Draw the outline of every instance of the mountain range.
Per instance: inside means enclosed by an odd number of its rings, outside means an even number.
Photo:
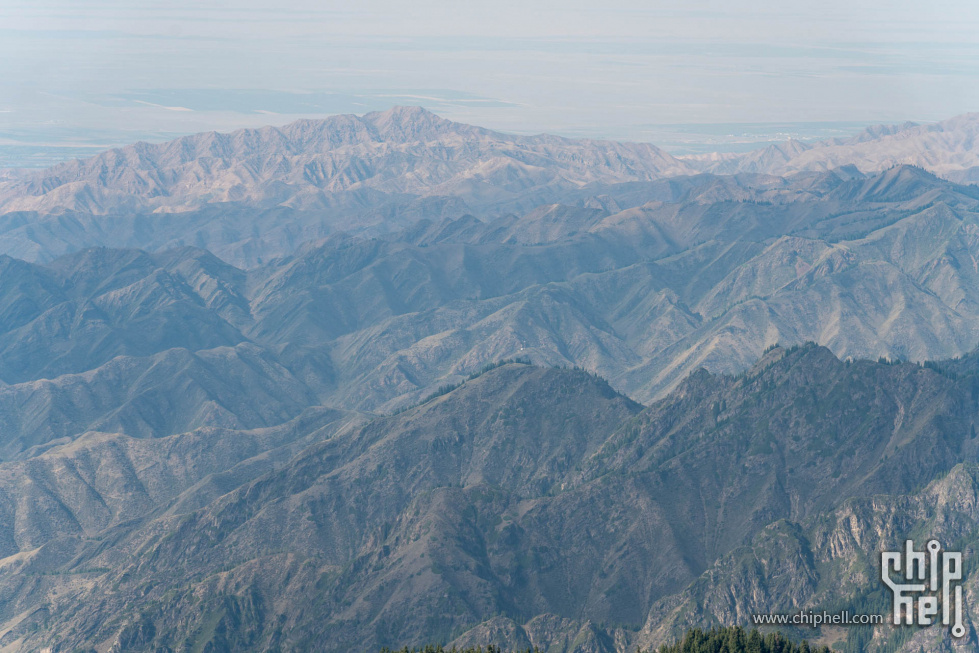
[[[281,127],[198,134],[159,144],[140,143],[44,170],[11,171],[0,177],[0,253],[40,263],[90,246],[163,250],[189,245],[206,248],[230,263],[251,267],[292,252],[304,243],[342,232],[369,236],[398,231],[422,219],[437,221],[470,213],[483,220],[527,213],[541,206],[556,203],[602,208],[613,212],[654,199],[655,194],[619,207],[608,203],[609,186],[620,196],[623,184],[689,177],[704,172],[721,174],[748,173],[784,176],[804,172],[823,172],[855,165],[861,173],[872,174],[900,165],[913,165],[960,184],[976,181],[979,114],[967,114],[936,124],[875,127],[853,138],[810,143],[788,142],[750,153],[677,158],[651,145],[547,136],[515,136],[445,120],[419,107],[397,107],[385,112],[300,121]]]
[[[829,170],[850,164],[867,173],[877,172],[899,165],[913,165],[925,168],[947,179],[961,183],[979,182],[979,150],[976,139],[979,135],[979,113],[968,113],[940,122],[921,125],[911,122],[898,125],[882,125],[871,127],[851,138],[838,138],[814,142],[788,141],[745,153],[697,155],[681,158],[684,162],[701,171],[728,174],[740,172],[754,172],[783,175],[804,171]]]
[[[509,363],[405,412],[367,422],[336,412],[311,412],[278,428],[233,432],[207,428],[151,440],[93,432],[24,461],[0,463],[3,487],[20,489],[3,497],[0,542],[4,542],[0,644],[25,651],[55,644],[60,650],[310,650],[327,640],[334,651],[433,641],[569,651],[613,651],[657,645],[693,625],[746,620],[751,613],[833,605],[865,607],[877,549],[896,546],[926,523],[931,534],[970,549],[979,539],[979,474],[975,428],[979,412],[979,368],[976,356],[939,366],[840,361],[823,347],[774,348],[746,374],[735,377],[696,373],[665,399],[643,408],[588,373]],[[940,632],[884,629],[869,633],[880,651],[933,643]],[[824,627],[816,642],[851,644],[867,633]],[[978,612],[968,605],[971,647]],[[965,586],[970,595],[978,579],[971,571]]]
[[[0,424],[0,651],[227,651],[364,650],[434,643],[574,653],[616,653],[661,645],[695,626],[750,624],[751,614],[825,608],[884,612],[878,551],[926,533],[971,554],[979,543],[979,210],[972,114],[936,124],[874,128],[852,139],[780,146],[745,155],[676,158],[650,145],[502,134],[444,120],[417,107],[133,146],[41,171],[7,173],[0,182]],[[831,628],[787,632],[843,651],[974,651],[979,608],[967,603],[968,637],[952,642],[937,629]],[[979,593],[979,578],[969,566],[966,595]]]
[[[203,246],[233,261],[250,263],[292,250],[300,243],[340,231],[382,231],[423,218],[444,217],[472,211],[491,216],[514,210],[527,210],[589,185],[650,180],[694,171],[653,145],[579,140],[548,136],[513,136],[445,120],[419,107],[399,107],[386,112],[294,122],[282,128],[245,129],[228,134],[204,133],[157,145],[142,143],[0,181],[0,230],[4,242],[0,251],[34,259],[74,250],[79,244],[160,248],[188,245]]]
[[[484,221],[468,215],[436,222],[424,221],[382,237],[337,235],[253,269],[236,268],[203,249],[187,247],[153,254],[138,250],[88,249],[42,264],[0,258],[0,405],[23,407],[4,416],[11,429],[3,447],[25,448],[107,423],[103,411],[113,406],[112,420],[138,433],[172,433],[177,426],[164,406],[180,406],[180,426],[265,426],[295,414],[298,405],[312,401],[337,408],[386,412],[417,402],[442,385],[456,383],[489,362],[518,356],[546,366],[580,366],[604,375],[619,390],[642,402],[658,398],[697,368],[733,373],[753,363],[768,345],[818,341],[842,357],[924,360],[959,356],[979,343],[979,191],[904,165],[873,176],[812,173],[789,179],[744,175],[627,184],[606,198],[620,206],[658,197],[623,211],[549,204],[521,216]],[[262,416],[250,406],[252,393],[266,407]],[[221,371],[243,387],[228,386]]]

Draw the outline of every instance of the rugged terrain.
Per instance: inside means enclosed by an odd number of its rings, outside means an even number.
[[[922,530],[969,548],[979,535],[979,470],[974,425],[979,415],[978,359],[957,362],[957,373],[907,363],[842,362],[825,349],[811,345],[795,349],[774,348],[746,374],[736,377],[695,374],[667,397],[644,409],[586,372],[506,364],[404,413],[359,424],[334,413],[312,412],[279,428],[221,437],[209,428],[147,441],[93,433],[23,462],[0,464],[5,487],[38,488],[8,497],[3,571],[3,645],[27,648],[58,642],[60,649],[297,650],[330,640],[331,650],[444,641],[601,652],[656,645],[692,625],[746,621],[751,613],[858,604],[879,587],[873,572],[878,551]],[[258,452],[292,446],[305,431],[305,448],[291,458]],[[903,635],[884,628],[874,641],[882,643]],[[221,444],[232,452],[200,448]],[[828,630],[819,637],[848,637]]]
[[[979,190],[952,184],[914,167],[899,167],[871,177],[824,173],[785,179],[755,176],[685,178],[620,187],[606,202],[627,205],[651,196],[659,198],[622,211],[552,204],[523,215],[484,222],[470,216],[436,222],[423,221],[379,239],[340,234],[253,269],[240,269],[197,247],[155,252],[91,248],[42,264],[0,257],[0,407],[0,421],[10,430],[0,448],[4,455],[89,428],[124,428],[130,435],[167,434],[202,425],[255,427],[279,423],[310,402],[342,408],[384,412],[408,405],[494,361],[519,356],[547,366],[580,366],[603,375],[619,390],[642,402],[658,398],[699,366],[715,372],[737,372],[754,362],[769,344],[815,341],[842,357],[924,360],[959,356],[979,343]]]
[[[400,110],[126,148],[45,171],[6,175],[0,190],[0,300],[0,650],[111,651],[348,650],[440,642],[595,653],[656,647],[695,626],[749,623],[751,613],[819,610],[886,611],[876,568],[879,551],[910,537],[937,537],[970,555],[979,541],[979,353],[979,189],[969,184],[971,115],[934,126],[879,129],[850,140],[740,158],[680,161],[651,146],[506,135],[445,121],[421,109]],[[979,609],[968,599],[968,639],[941,643],[941,630],[827,629],[789,633],[852,651],[974,650]],[[906,146],[930,159],[877,156]],[[967,597],[977,596],[979,579],[969,566]]]
[[[592,185],[648,180],[694,172],[691,168],[652,145],[576,140],[544,135],[529,137],[513,136],[442,119],[418,107],[398,107],[387,112],[299,121],[281,128],[244,129],[228,134],[204,133],[157,145],[142,143],[0,181],[0,251],[35,260],[93,245],[158,249],[186,245],[205,247],[231,261],[253,264],[273,255],[289,253],[302,242],[338,231],[385,231],[424,218],[456,216],[472,211],[489,216],[530,209]]]
[[[874,127],[853,138],[812,143],[788,142],[750,153],[677,158],[649,144],[570,139],[552,136],[515,136],[446,120],[418,107],[397,107],[385,112],[300,121],[281,127],[198,134],[161,144],[140,143],[44,170],[0,174],[0,253],[39,263],[89,247],[135,248],[158,251],[185,246],[201,247],[238,266],[253,267],[292,253],[305,242],[343,232],[371,236],[397,231],[423,219],[436,222],[471,214],[484,221],[507,215],[523,215],[547,204],[583,205],[613,212],[673,196],[689,183],[682,178],[700,173],[786,176],[843,169],[870,175],[910,164],[957,183],[977,182],[979,114],[967,114],[936,124]],[[677,181],[643,188],[642,183],[669,179]],[[752,199],[745,194],[725,199]]]

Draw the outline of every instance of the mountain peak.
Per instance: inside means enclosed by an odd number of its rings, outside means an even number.
[[[920,167],[908,164],[900,164],[861,179],[855,177],[840,186],[837,192],[837,196],[864,201],[881,202],[899,202],[906,201],[937,189],[950,187],[951,183]]]
[[[901,124],[893,124],[889,125],[885,124],[873,125],[866,128],[861,132],[855,136],[844,141],[849,144],[856,144],[879,139],[901,133],[919,127],[918,123],[907,121]]]
[[[691,172],[685,164],[650,145],[634,145],[603,141],[518,136],[447,120],[420,106],[396,106],[386,111],[357,115],[343,114],[320,120],[301,119],[284,126],[192,135],[161,144],[144,144],[107,151],[93,158],[31,173],[19,181],[0,186],[0,212],[33,211],[46,214],[69,211],[103,215],[113,213],[185,213],[216,205],[328,210],[349,229],[351,214],[364,210],[363,202],[380,202],[383,193],[407,202],[438,197],[436,203],[452,213],[464,203],[466,212],[489,209],[490,215],[501,213],[512,204],[528,209],[540,192],[595,183],[608,184],[656,179]],[[356,199],[349,192],[369,194]]]
[[[378,111],[369,113],[364,116],[365,120],[376,116],[378,120],[392,120],[405,121],[428,120],[444,120],[434,113],[419,105],[397,105],[384,111]]]
[[[449,133],[472,133],[480,130],[478,128],[453,122],[443,118],[420,106],[396,106],[385,111],[369,113],[363,116],[362,121],[375,128],[380,136],[386,140],[403,141],[433,139]]]

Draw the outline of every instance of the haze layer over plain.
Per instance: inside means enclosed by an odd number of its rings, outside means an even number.
[[[66,146],[95,148],[206,130],[285,123],[297,117],[385,109],[394,104],[420,103],[450,118],[516,132],[624,138],[688,147],[710,143],[723,148],[738,142],[826,136],[825,129],[855,130],[853,123],[937,120],[979,107],[976,4],[967,2],[944,3],[923,14],[914,3],[830,3],[700,2],[677,8],[660,3],[519,3],[467,4],[370,2],[342,9],[309,2],[237,2],[234,12],[216,4],[106,2],[79,12],[71,2],[14,0],[0,8],[0,61],[5,62],[0,88],[0,165],[40,163],[71,155]],[[784,123],[759,135],[741,124],[719,129],[721,123]],[[662,127],[674,123],[713,123],[699,133]]]

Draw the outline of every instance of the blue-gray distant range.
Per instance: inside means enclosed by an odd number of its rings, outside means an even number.
[[[85,248],[131,248],[204,265],[201,278],[172,280],[167,297],[210,287],[196,311],[204,311],[191,349],[244,342],[311,347],[337,367],[331,382],[349,408],[397,407],[498,358],[520,355],[551,365],[579,365],[600,373],[637,399],[653,399],[697,367],[736,372],[774,342],[819,341],[840,355],[924,360],[959,355],[979,342],[979,278],[973,258],[975,186],[961,185],[979,176],[978,113],[931,125],[876,126],[851,139],[807,145],[792,141],[749,153],[675,157],[647,144],[508,135],[445,120],[416,106],[376,113],[300,121],[284,127],[200,134],[157,145],[141,143],[39,171],[19,171],[0,183],[0,252],[24,261],[61,267],[73,261],[131,256]],[[0,379],[8,383],[89,369],[118,355],[150,351],[131,343],[103,300],[59,292],[34,296],[0,344]],[[72,332],[90,306],[104,312],[104,336],[79,338]],[[28,341],[50,352],[39,359],[9,352],[6,343]],[[160,345],[183,346],[189,335],[158,332]],[[127,293],[160,291],[127,285]],[[174,275],[166,263],[156,275]]]
[[[141,143],[42,170],[10,170],[0,180],[0,211],[4,217],[0,251],[29,260],[43,260],[87,246],[100,245],[159,249],[182,245],[204,246],[228,261],[248,265],[291,251],[300,243],[336,233],[378,233],[403,227],[421,218],[437,219],[470,213],[482,219],[525,212],[548,203],[598,206],[611,186],[621,191],[623,184],[710,174],[746,173],[785,176],[852,166],[865,175],[901,165],[915,165],[956,183],[979,182],[979,150],[974,146],[979,114],[967,114],[938,124],[871,127],[855,137],[810,143],[790,141],[750,152],[673,156],[650,144],[571,139],[552,136],[514,136],[445,120],[419,107],[402,107],[363,116],[344,115],[322,120],[301,120],[281,128],[246,129],[224,134],[209,132],[154,145]]]
[[[676,156],[646,144],[504,134],[445,120],[418,107],[130,146],[43,170],[8,171],[0,183],[0,648],[5,650],[164,651],[345,651],[444,643],[575,653],[620,653],[659,645],[694,625],[750,624],[750,614],[806,609],[882,610],[878,553],[923,532],[967,550],[979,549],[979,176],[978,113],[933,124],[874,127],[846,139],[783,143],[746,153]],[[809,630],[803,635],[844,650],[886,653],[946,650],[940,629]],[[966,596],[979,593],[979,574],[968,568]],[[979,623],[979,605],[967,604],[966,624]]]

